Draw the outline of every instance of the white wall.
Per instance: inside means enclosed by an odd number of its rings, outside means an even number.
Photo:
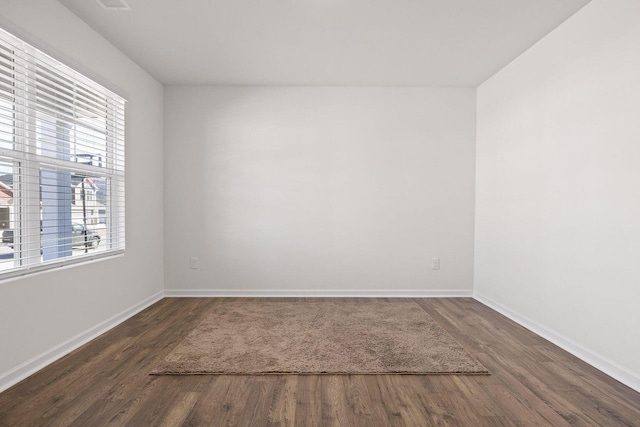
[[[79,64],[92,74],[110,82],[128,95],[126,135],[126,171],[127,246],[125,256],[7,282],[0,283],[0,389],[34,366],[28,364],[15,371],[18,366],[38,356],[156,294],[163,290],[163,216],[163,133],[162,120],[163,87],[55,0],[4,0],[0,12],[0,23],[22,36],[39,40],[59,55]]]
[[[475,101],[474,89],[271,87],[196,87],[168,86],[165,91],[165,277],[167,289],[197,289],[241,291],[387,291],[472,290],[473,249]],[[200,257],[200,269],[189,270],[189,257]],[[442,258],[442,270],[431,271],[432,257]]]
[[[560,337],[606,365],[640,388],[640,194],[640,3],[636,0],[594,0],[544,39],[478,88],[475,269],[475,291]]]

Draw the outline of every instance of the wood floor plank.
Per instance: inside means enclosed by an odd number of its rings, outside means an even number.
[[[489,308],[470,298],[442,299],[358,299],[392,304],[396,301],[415,301],[492,373],[488,376],[428,375],[378,375],[150,376],[148,372],[199,324],[205,314],[220,303],[220,299],[198,298],[165,298],[113,329],[0,394],[0,426],[212,426],[530,426],[640,426],[640,394],[623,385]],[[319,303],[328,299],[313,299]]]
[[[301,375],[298,379],[298,388],[296,406],[296,426],[317,426],[322,425],[322,407],[321,396],[322,394],[320,376],[316,375]]]
[[[245,426],[263,426],[268,423],[268,415],[275,389],[276,381],[268,376],[242,376],[246,379],[247,387],[249,392],[242,411],[242,415],[239,419],[238,425]]]
[[[358,420],[357,425],[371,425],[375,419],[383,419],[385,418],[381,411],[381,406],[371,394],[367,387],[364,375],[347,375],[343,376],[343,387],[342,393],[349,410]]]
[[[274,381],[274,388],[268,414],[268,425],[276,427],[286,427],[293,426],[296,417],[297,395],[297,391],[298,375],[280,375]]]
[[[345,379],[346,375],[329,375],[320,377],[322,394],[321,399],[323,425],[334,425],[338,426],[345,425],[363,425],[362,421],[351,411],[343,391],[345,388]]]
[[[207,389],[200,392],[200,396],[189,415],[186,419],[184,425],[187,426],[204,426],[223,425],[220,421],[223,417],[230,407],[225,400],[230,388],[234,387],[234,380],[237,380],[232,376],[224,376],[209,376],[212,380]]]

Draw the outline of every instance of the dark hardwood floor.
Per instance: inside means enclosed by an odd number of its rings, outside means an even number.
[[[5,426],[227,426],[286,426],[290,425],[375,426],[570,426],[640,426],[640,394],[614,380],[473,299],[414,299],[492,372],[490,376],[426,375],[352,375],[178,376],[149,376],[151,368],[190,332],[217,300],[201,298],[167,298],[11,388],[0,395],[0,425]]]

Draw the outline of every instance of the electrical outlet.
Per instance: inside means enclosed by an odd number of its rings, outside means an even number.
[[[199,258],[195,257],[191,257],[190,260],[190,268],[193,269],[198,269],[199,267]]]
[[[433,270],[437,270],[440,269],[440,258],[432,258],[432,268]]]

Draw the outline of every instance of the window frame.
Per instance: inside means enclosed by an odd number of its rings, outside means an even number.
[[[0,162],[12,166],[12,187],[14,209],[11,222],[14,255],[13,266],[7,268],[8,261],[0,272],[0,282],[8,279],[76,264],[123,255],[125,250],[125,99],[79,72],[50,56],[31,44],[0,27],[0,44],[9,59],[5,59],[5,71],[10,69],[6,64],[12,64],[14,73],[6,76],[11,85],[0,86],[0,95],[9,94],[0,100],[12,108],[3,118],[14,123],[3,127],[12,130],[12,148],[0,146]],[[103,250],[97,252],[73,253],[73,240],[63,243],[55,243],[55,247],[69,248],[70,254],[47,260],[43,255],[43,175],[45,171],[79,177],[86,179],[105,179],[105,235]],[[65,117],[62,123],[73,126],[74,140],[68,140],[69,146],[74,143],[74,151],[64,152],[62,157],[56,150],[62,146],[58,141],[59,121],[50,125],[56,130],[53,139],[54,155],[45,155],[42,125],[38,131],[38,115],[42,121],[44,105],[53,100],[64,107],[53,108],[53,116],[71,111],[66,97],[60,94],[68,90],[53,89],[51,95],[42,90],[47,85],[38,80],[38,72],[43,70],[73,83],[72,96],[97,95],[98,113],[104,113],[104,152],[97,148],[91,148],[91,152],[79,153],[76,148],[79,129],[90,129],[79,120],[89,116],[76,114],[75,103],[71,108],[73,118]],[[71,203],[75,205],[73,183],[69,189]],[[72,206],[68,206],[71,229],[73,225]],[[98,166],[93,164],[93,156],[100,154]],[[83,148],[88,146],[87,140],[94,139],[85,135]],[[84,156],[90,158],[89,162],[77,161]],[[96,206],[98,221],[102,207]],[[45,92],[47,102],[38,99]],[[85,212],[83,227],[87,225]],[[4,144],[11,144],[5,139]]]

